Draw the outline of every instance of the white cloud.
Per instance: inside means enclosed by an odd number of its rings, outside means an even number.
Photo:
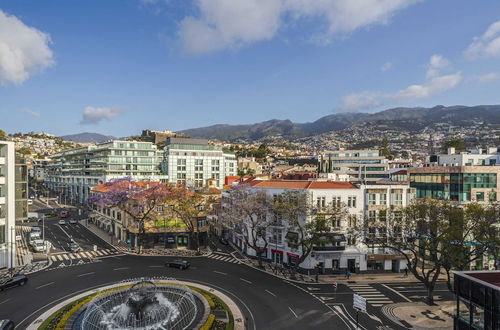
[[[483,35],[479,37],[475,37],[473,41],[465,51],[465,55],[470,59],[473,59],[481,57],[493,57],[500,56],[500,21],[497,21],[489,26],[487,30]]]
[[[391,62],[387,62],[385,63],[381,66],[380,70],[383,72],[389,71],[392,67],[392,63]]]
[[[88,106],[84,109],[82,121],[79,123],[84,124],[97,124],[103,120],[112,121],[118,115],[120,111],[115,108],[99,107],[94,107]]]
[[[365,109],[372,109],[391,102],[400,102],[429,97],[446,91],[453,88],[462,81],[462,76],[460,72],[454,74],[435,77],[420,85],[411,85],[401,90],[394,93],[370,92],[355,93],[348,95],[342,99],[341,110],[346,111],[357,111]]]
[[[489,83],[497,80],[500,78],[500,74],[496,72],[491,72],[486,74],[474,76],[471,80],[476,82],[483,83]]]
[[[437,54],[431,56],[430,61],[427,67],[427,72],[425,77],[430,78],[438,76],[441,70],[449,66],[450,63],[446,58],[441,55]]]
[[[0,86],[10,83],[16,84],[20,84],[34,74],[41,72],[46,68],[54,64],[53,54],[49,46],[51,42],[49,35],[34,28],[26,25],[14,16],[8,15],[0,10]]]
[[[38,117],[40,116],[40,112],[34,111],[30,109],[24,109],[23,112],[29,115],[34,117]]]
[[[215,51],[227,48],[235,48],[261,41],[272,39],[284,25],[284,17],[295,21],[305,18],[323,19],[327,26],[319,34],[312,36],[312,40],[325,44],[329,43],[335,35],[351,33],[358,29],[376,24],[387,24],[394,13],[423,0],[365,0],[361,1],[347,0],[196,0],[199,13],[197,17],[191,16],[184,18],[180,24],[179,35],[183,50],[189,53],[203,53]]]

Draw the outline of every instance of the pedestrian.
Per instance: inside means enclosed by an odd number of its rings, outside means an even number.
[[[405,273],[405,277],[409,276],[408,275],[408,268],[406,268],[404,269]]]
[[[349,281],[351,274],[348,270],[347,272],[347,278]]]
[[[348,276],[348,271],[346,270],[344,274],[344,275],[347,280]]]

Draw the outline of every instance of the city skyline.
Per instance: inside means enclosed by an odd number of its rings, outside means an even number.
[[[117,1],[76,3],[27,1],[22,3],[11,1],[0,1],[0,72],[0,112],[9,114],[2,128],[9,132],[44,131],[60,135],[89,131],[123,137],[144,128],[178,130],[220,123],[252,123],[272,119],[289,119],[295,122],[308,122],[330,113],[348,111],[372,112],[399,106],[411,106],[498,104],[500,38],[499,3],[473,3],[465,1],[387,1],[375,8],[376,1],[367,1],[365,5],[376,10],[356,10],[354,5],[341,1],[316,2],[292,0],[230,2],[225,1]]]

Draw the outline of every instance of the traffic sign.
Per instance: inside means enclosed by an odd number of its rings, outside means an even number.
[[[356,294],[353,294],[353,307],[364,312],[366,312],[366,298]]]
[[[337,282],[333,282],[332,286],[333,286],[334,289],[337,289]]]

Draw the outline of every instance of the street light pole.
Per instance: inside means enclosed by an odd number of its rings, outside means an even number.
[[[10,228],[11,232],[11,248],[10,269],[10,273],[11,277],[13,276],[14,264],[13,252],[14,248],[15,231],[15,227],[12,227]]]

